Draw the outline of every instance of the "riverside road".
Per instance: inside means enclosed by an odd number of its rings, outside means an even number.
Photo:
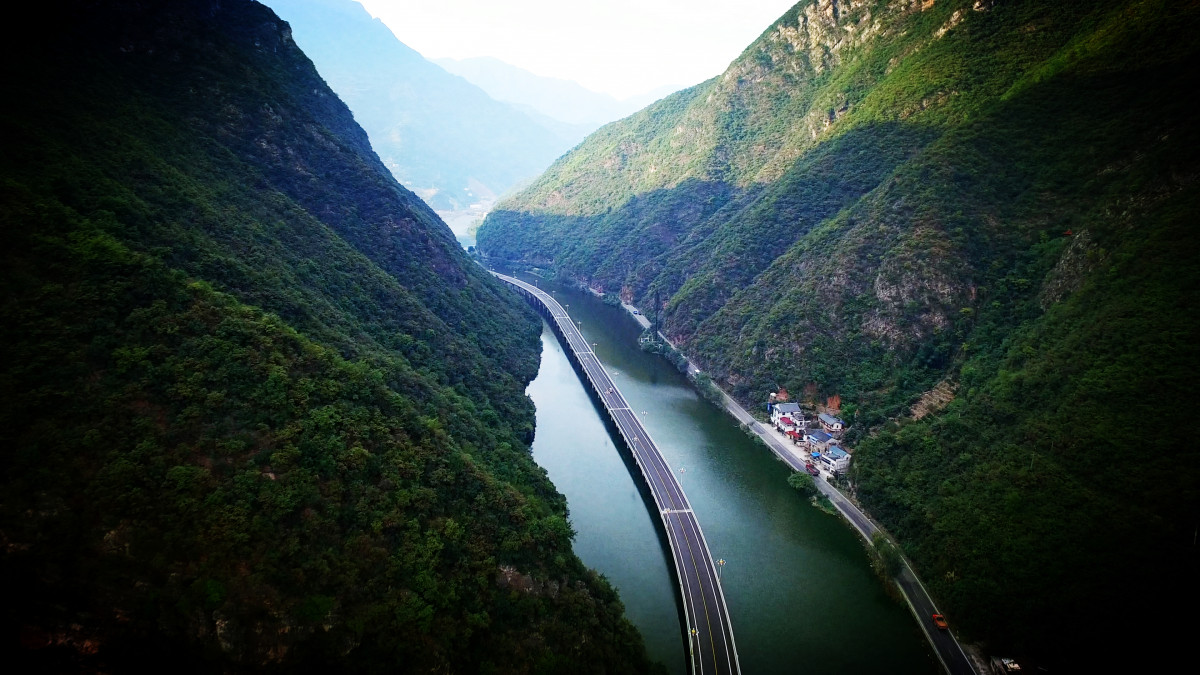
[[[549,294],[520,280],[493,272],[495,276],[513,286],[543,314],[559,339],[565,344],[568,356],[602,404],[630,451],[653,497],[669,541],[682,601],[690,670],[696,674],[741,673],[727,607],[719,581],[717,569],[692,508],[678,481],[639,419],[612,380],[564,308]]]
[[[976,675],[976,670],[951,632],[936,629],[931,621],[932,614],[941,613],[905,560],[901,571],[895,578],[926,636],[946,671],[952,675]],[[767,427],[756,420],[739,404],[727,395],[722,393],[726,409],[737,419],[766,442],[769,448],[795,471],[805,471],[805,463],[796,451],[785,443]],[[818,488],[869,543],[879,528],[843,494],[820,477],[814,480]],[[689,362],[689,368],[695,372],[694,368]]]

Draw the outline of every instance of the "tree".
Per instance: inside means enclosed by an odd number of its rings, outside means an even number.
[[[818,489],[812,476],[806,472],[794,472],[788,479],[788,484],[800,492],[807,497],[812,497],[817,495]]]
[[[903,565],[901,555],[892,542],[880,532],[876,531],[872,536],[872,543],[878,557],[878,562],[889,577],[894,577],[898,575]]]

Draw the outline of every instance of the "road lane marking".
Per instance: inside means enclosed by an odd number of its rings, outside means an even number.
[[[711,556],[698,523],[680,483],[659,448],[614,383],[595,353],[590,350],[582,334],[561,305],[547,294],[518,280],[492,272],[498,277],[528,292],[528,296],[539,301],[551,316],[559,338],[565,342],[592,388],[600,397],[632,452],[638,467],[661,509],[661,516],[671,542],[684,600],[683,605],[689,629],[689,650],[694,673],[704,674],[707,670],[701,649],[693,649],[690,628],[702,628],[707,631],[714,668],[724,671],[717,661],[710,603],[716,608],[726,652],[726,667],[732,672],[739,672],[735,650],[731,651],[732,628],[727,621],[729,617],[720,584],[716,579]],[[701,548],[707,565],[703,574],[697,561],[697,548]],[[704,612],[704,625],[700,624],[696,605],[698,591]],[[686,552],[692,564],[689,575],[683,557],[683,544],[687,545]],[[702,637],[696,634],[697,646]],[[609,405],[610,398],[618,405]]]

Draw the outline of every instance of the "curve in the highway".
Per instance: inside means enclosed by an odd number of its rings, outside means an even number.
[[[492,272],[498,278],[516,288],[547,320],[555,334],[566,347],[567,355],[608,414],[634,458],[654,500],[668,538],[681,596],[691,672],[698,675],[741,673],[728,611],[715,564],[697,519],[678,481],[648,433],[563,307],[549,294],[532,285],[512,277]]]

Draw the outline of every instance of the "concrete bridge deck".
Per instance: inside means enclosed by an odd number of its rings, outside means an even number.
[[[574,322],[563,308],[552,296],[532,285],[515,278],[493,272],[495,276],[516,288],[546,319],[566,349],[566,353],[613,422],[631,453],[653,497],[669,541],[682,601],[690,671],[695,674],[741,673],[730,619],[714,562],[699,524],[677,479],[641,422],[601,364]]]

